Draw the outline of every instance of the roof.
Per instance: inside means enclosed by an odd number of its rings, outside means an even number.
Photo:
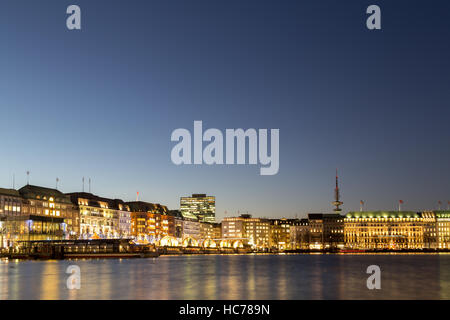
[[[308,219],[312,220],[331,219],[343,218],[345,217],[337,213],[309,213],[308,215]]]
[[[132,202],[126,202],[127,205],[129,205],[131,211],[134,212],[156,212],[162,214],[168,214],[169,212],[168,208],[165,206],[160,204],[156,204],[142,201],[134,201]]]
[[[365,211],[361,212],[348,212],[346,216],[346,218],[418,218],[420,217],[419,213],[411,211]]]
[[[119,199],[114,199],[106,198],[95,195],[91,193],[83,192],[76,192],[74,193],[68,193],[65,195],[69,196],[73,204],[77,205],[79,204],[78,200],[80,199],[84,199],[88,200],[88,205],[92,207],[101,207],[99,202],[104,202],[108,204],[108,209],[121,210],[122,210],[126,209],[122,207],[122,209],[118,206],[121,204],[126,206],[125,202]]]
[[[49,188],[45,187],[30,185],[26,185],[17,191],[25,198],[31,199],[35,199],[39,197],[40,199],[44,199],[52,197],[54,198],[55,202],[59,202],[70,203],[70,197],[56,189]]]
[[[435,214],[437,218],[450,218],[450,211],[448,210],[436,210],[432,212],[436,213]]]
[[[0,188],[0,195],[5,195],[10,196],[21,197],[21,196],[18,190],[12,189],[10,189]]]

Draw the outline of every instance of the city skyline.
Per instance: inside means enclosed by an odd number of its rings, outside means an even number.
[[[360,199],[368,209],[396,210],[398,199],[404,199],[403,209],[422,210],[436,208],[438,200],[446,202],[450,196],[450,169],[448,165],[450,134],[448,127],[450,93],[447,88],[450,78],[447,6],[446,1],[435,1],[432,6],[415,1],[377,1],[383,9],[383,30],[369,31],[365,25],[367,4],[357,1],[326,3],[287,1],[281,6],[275,1],[222,2],[198,1],[191,3],[138,2],[124,10],[120,1],[79,1],[84,24],[81,31],[68,30],[65,23],[67,4],[54,2],[5,1],[0,6],[0,37],[4,45],[0,55],[0,106],[5,119],[0,127],[4,156],[0,158],[0,185],[10,187],[15,173],[16,186],[26,185],[26,170],[30,171],[30,184],[54,187],[56,176],[60,179],[58,188],[66,192],[81,191],[81,176],[92,178],[92,192],[111,198],[134,199],[138,190],[143,199],[177,208],[180,195],[205,192],[218,196],[216,211],[219,219],[226,212],[249,212],[255,216],[282,217],[304,216],[307,212],[332,212],[334,169],[339,168],[343,212],[358,211]],[[174,129],[190,127],[195,120],[202,120],[206,128],[280,128],[280,167],[277,176],[258,176],[259,166],[175,166],[170,159],[170,134]]]
[[[220,222],[227,217],[236,217],[242,214],[250,214],[255,217],[262,218],[304,218],[313,213],[328,213],[341,214],[351,213],[361,211],[367,212],[368,211],[390,212],[395,211],[409,211],[418,212],[430,210],[449,210],[450,200],[436,200],[433,206],[427,207],[421,209],[408,206],[408,201],[398,199],[392,204],[393,208],[381,208],[377,206],[366,206],[367,199],[358,201],[359,209],[343,209],[337,212],[335,211],[336,201],[336,189],[340,195],[340,181],[338,187],[338,176],[336,176],[334,193],[335,201],[331,202],[329,209],[324,211],[316,210],[312,210],[307,212],[295,213],[291,215],[276,214],[270,215],[261,215],[256,212],[251,212],[247,210],[228,211],[226,205],[223,212],[215,211],[216,222]],[[62,180],[59,178],[55,178],[55,184],[53,187],[30,183],[30,172],[27,170],[27,182],[21,187],[10,187],[0,186],[0,188],[17,190],[28,185],[47,188],[57,190],[64,194],[79,193],[85,193],[107,198],[121,200],[128,202],[138,201],[158,204],[166,206],[171,210],[181,210],[180,200],[184,198],[191,198],[195,196],[206,196],[198,192],[192,193],[192,197],[181,195],[177,197],[178,201],[178,206],[170,206],[156,199],[149,200],[138,191],[135,194],[135,198],[126,198],[119,196],[112,196],[106,195],[100,192],[92,191],[91,186],[92,179],[88,178],[82,177],[80,190],[65,191],[56,186]],[[209,193],[207,197],[216,198],[217,196]],[[89,184],[86,189],[85,182],[89,180]],[[400,208],[399,203],[407,205]],[[13,184],[17,183],[14,180]]]

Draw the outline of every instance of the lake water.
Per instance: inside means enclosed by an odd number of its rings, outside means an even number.
[[[310,255],[204,255],[162,256],[156,259],[114,259],[47,261],[0,261],[0,300],[7,299],[245,299],[450,299],[450,254],[419,254],[327,255]],[[381,269],[381,290],[368,290],[366,284],[367,277],[366,270],[369,265],[378,265]],[[69,275],[65,273],[68,266],[73,264],[79,265],[81,272],[81,288],[77,290],[67,290],[66,282]]]

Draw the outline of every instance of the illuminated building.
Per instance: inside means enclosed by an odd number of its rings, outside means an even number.
[[[346,216],[344,226],[345,241],[348,248],[367,249],[422,249],[424,246],[424,229],[422,217],[417,212],[403,211],[375,211],[373,212],[349,212]]]
[[[311,249],[323,249],[344,248],[344,217],[340,215],[336,214],[331,214],[314,213],[308,214],[309,232],[309,241]]]
[[[423,226],[423,233],[424,249],[437,249],[439,248],[437,224],[435,211],[425,211],[420,214]]]
[[[180,211],[178,210],[171,210],[170,209],[169,214],[174,217],[174,226],[175,224],[174,230],[174,234],[171,235],[176,238],[180,241],[182,240],[183,234],[183,218]]]
[[[197,217],[189,212],[181,212],[182,217],[183,221],[183,228],[182,226],[183,234],[182,240],[184,246],[198,246],[198,243],[201,239],[201,223]]]
[[[114,201],[119,210],[119,237],[122,238],[129,238],[131,235],[131,214],[129,205],[125,204],[122,200],[116,199]]]
[[[128,207],[124,205],[123,201],[110,199],[97,196],[90,193],[82,192],[76,193],[68,193],[73,204],[77,206],[79,212],[80,228],[79,239],[110,239],[114,238],[127,237],[129,233],[127,230],[122,230],[127,219],[123,217],[128,211]],[[120,224],[121,216],[122,218],[122,227]]]
[[[220,234],[217,238],[217,227],[219,226],[220,229],[220,224],[210,223],[204,222],[200,222],[200,239],[204,240],[207,239],[218,239],[220,238]]]
[[[285,250],[291,248],[290,241],[290,228],[295,225],[299,224],[299,219],[289,219],[283,218],[281,219],[270,219],[270,247],[279,250]]]
[[[73,211],[71,211],[71,203],[66,201],[63,195],[55,190],[31,186],[27,186],[27,188],[22,188],[20,192],[13,189],[0,189],[0,247],[8,247],[14,245],[14,241],[35,240],[59,240],[70,237],[70,232],[73,232],[72,223],[68,229],[65,220],[66,217],[68,223],[73,221]]]
[[[0,188],[0,217],[19,216],[21,213],[23,200],[20,194],[17,190],[13,189],[6,189]]]
[[[300,250],[308,250],[310,249],[310,245],[309,241],[310,237],[309,230],[309,224],[308,219],[300,219],[298,223],[290,227],[290,249],[295,250],[299,249]]]
[[[424,225],[424,239],[425,247],[432,249],[450,249],[450,211],[438,210],[433,211],[425,211],[422,213],[422,217]]]
[[[206,196],[206,194],[193,194],[192,197],[180,197],[180,210],[182,214],[187,213],[191,214],[196,216],[200,222],[206,222],[215,223],[215,196]]]
[[[243,245],[248,245],[257,249],[269,248],[270,242],[270,222],[268,219],[258,218],[252,218],[251,215],[246,214],[238,217],[226,217],[222,222],[222,238],[227,239],[242,239]]]
[[[78,211],[71,201],[70,197],[55,189],[48,188],[30,185],[27,185],[18,190],[23,200],[21,212],[22,217],[30,217],[25,221],[29,221],[30,240],[35,240],[58,239],[62,238],[69,239],[75,239],[79,231],[79,216]],[[55,223],[61,219],[61,222]]]
[[[450,249],[450,211],[445,211],[439,210],[437,211],[433,211],[436,217],[436,236],[437,248],[440,249]]]
[[[167,207],[159,204],[155,204],[141,201],[136,201],[134,202],[128,202],[125,204],[129,205],[131,212],[131,234],[139,241],[154,243],[166,236],[173,236],[175,232],[174,216],[170,215]]]

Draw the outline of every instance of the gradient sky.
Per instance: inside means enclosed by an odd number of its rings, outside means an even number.
[[[333,195],[335,167],[339,167],[344,211],[359,210],[359,200],[365,200],[367,209],[393,210],[400,198],[405,201],[404,209],[417,210],[437,207],[437,200],[450,201],[450,1],[311,1],[212,0],[118,1],[38,1],[2,0],[0,4],[0,87],[1,133],[0,187],[11,187],[14,173],[17,187],[26,184],[26,171],[31,170],[30,183],[54,188],[56,176],[60,178],[59,189],[65,192],[80,191],[82,177],[92,177],[92,191],[97,195],[133,200],[138,190],[143,200],[165,204],[174,209],[179,208],[179,197],[195,193],[206,193],[217,196],[217,215],[220,221],[226,209],[229,215],[247,211],[255,216],[278,217],[304,216],[308,212],[330,212]],[[176,166],[170,161],[171,132],[178,127],[193,130],[193,120],[203,120],[203,128],[280,128],[280,172],[274,176],[259,176],[259,166]],[[367,5],[378,4],[382,11],[382,31],[368,31],[365,25]],[[80,5],[82,12],[82,31],[69,31],[66,27],[66,8],[71,4]]]

